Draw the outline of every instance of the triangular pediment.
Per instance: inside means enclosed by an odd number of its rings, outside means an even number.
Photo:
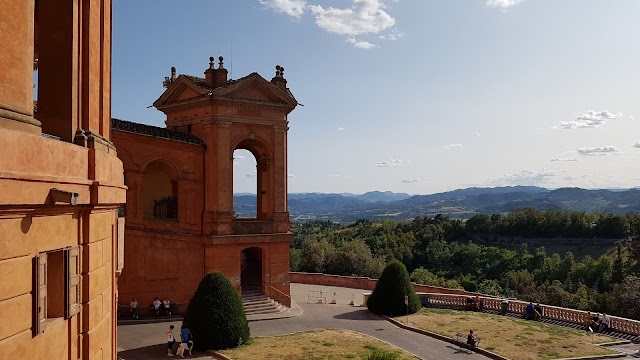
[[[193,83],[193,81],[186,78],[186,76],[180,75],[177,79],[172,82],[161,96],[152,104],[157,108],[163,105],[200,97],[209,93],[206,89]]]
[[[253,74],[248,77],[243,79],[232,85],[216,93],[216,97],[231,100],[235,100],[247,102],[254,102],[274,104],[285,106],[291,106],[295,107],[298,103],[293,98],[286,93],[257,74]]]

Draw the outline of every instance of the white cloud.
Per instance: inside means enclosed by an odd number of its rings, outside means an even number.
[[[316,24],[321,28],[327,31],[343,35],[348,35],[353,36],[372,33],[378,33],[395,25],[395,19],[384,10],[385,6],[381,0],[352,0],[353,4],[351,8],[345,8],[341,9],[332,7],[324,8],[320,5],[314,5],[308,6],[316,18]]]
[[[346,129],[342,127],[338,127],[337,130],[342,131],[344,131]]]
[[[388,34],[384,35],[380,35],[379,38],[383,40],[387,40],[392,41],[398,40],[404,37],[404,33],[402,33],[396,29],[394,29]]]
[[[234,159],[245,159],[246,157],[242,155],[234,155]]]
[[[288,177],[293,178],[297,177],[293,174],[289,173],[288,173]]]
[[[563,179],[567,181],[572,181],[576,179],[572,176],[567,176],[563,178]]]
[[[480,136],[480,133],[476,133],[478,132],[474,133],[473,132],[473,136]]]
[[[441,146],[444,148],[448,150],[456,149],[464,147],[463,146],[463,144],[455,143],[457,144],[452,144]]]
[[[350,37],[346,39],[346,42],[352,44],[354,47],[364,49],[370,49],[379,47],[379,46],[366,41],[359,41],[354,38]]]
[[[517,173],[511,174],[506,174],[501,177],[497,179],[493,179],[491,183],[499,185],[532,185],[545,183],[557,175],[553,172],[549,171],[544,171],[536,172],[526,169]]]
[[[635,142],[633,146],[633,147],[638,148],[640,148],[640,140],[639,140]]]
[[[498,8],[502,10],[506,10],[511,7],[519,4],[525,1],[523,0],[487,0],[485,3],[486,6],[494,8]]]
[[[257,171],[253,170],[255,171],[252,171],[248,173],[245,174],[245,177],[256,177],[257,175]]]
[[[303,14],[305,9],[307,5],[306,1],[302,0],[259,0],[261,4],[278,12],[286,14],[293,17],[299,18]]]
[[[576,162],[580,160],[576,158],[575,158],[553,158],[549,160],[552,162]]]
[[[577,149],[577,151],[580,155],[587,156],[603,156],[615,154],[619,154],[619,150],[615,146],[607,145],[608,146],[596,147],[586,147]]]
[[[413,183],[419,182],[420,180],[418,179],[411,178],[407,179],[404,179],[400,182],[408,184]]]
[[[558,124],[553,128],[560,129],[571,129],[594,128],[598,127],[605,124],[609,120],[614,120],[622,117],[623,115],[621,113],[613,114],[605,110],[599,112],[591,110],[588,110],[583,113],[577,116],[575,120],[571,121],[563,121]]]
[[[235,161],[233,163],[234,166],[239,165],[240,165],[240,163]]]
[[[331,179],[341,179],[348,180],[352,178],[351,176],[347,175],[339,175],[335,174],[337,175],[329,175],[327,176]]]
[[[398,167],[402,166],[405,162],[401,160],[397,159],[392,159],[388,161],[381,161],[377,163],[376,162],[376,167]]]

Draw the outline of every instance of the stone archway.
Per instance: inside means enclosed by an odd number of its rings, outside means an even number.
[[[241,255],[241,287],[243,292],[252,291],[258,291],[262,292],[263,274],[262,268],[263,264],[263,252],[261,248],[255,247],[243,249]]]

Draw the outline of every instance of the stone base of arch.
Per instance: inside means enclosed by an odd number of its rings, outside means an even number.
[[[218,236],[212,237],[206,242],[204,254],[205,272],[219,271],[226,275],[240,295],[243,287],[242,280],[243,249],[258,248],[261,253],[261,289],[262,293],[287,306],[291,305],[290,298],[289,271],[289,245],[293,238],[293,234],[282,234],[242,235]]]
[[[120,304],[127,306],[134,296],[139,303],[141,313],[145,313],[155,297],[168,297],[174,305],[174,310],[178,313],[184,312],[200,281],[207,272],[219,271],[226,275],[238,292],[242,294],[242,253],[245,249],[258,248],[261,255],[260,263],[262,268],[260,272],[262,293],[285,305],[290,307],[289,264],[289,245],[293,238],[292,233],[249,235],[205,236],[174,233],[167,231],[150,231],[146,229],[129,226],[125,231],[125,253],[130,254],[125,259],[125,270],[119,279]]]

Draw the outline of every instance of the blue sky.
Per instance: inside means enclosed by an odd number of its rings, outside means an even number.
[[[289,116],[289,192],[363,192],[377,190],[425,194],[472,186],[536,185],[552,188],[571,186],[587,188],[631,187],[640,185],[640,2],[636,0],[304,0],[201,0],[179,1],[153,0],[113,1],[113,117],[160,126],[164,124],[163,113],[148,107],[163,92],[162,81],[173,65],[180,73],[201,76],[211,56],[223,55],[234,79],[255,71],[270,80],[276,64],[284,66],[288,85],[304,107],[299,107]],[[245,154],[237,153],[234,185],[236,192],[255,192],[255,161]]]

